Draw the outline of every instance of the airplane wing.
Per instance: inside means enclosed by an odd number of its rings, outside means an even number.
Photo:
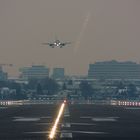
[[[52,43],[42,43],[42,45],[50,45]]]
[[[68,44],[71,44],[71,42],[64,42],[66,43],[62,43],[61,42],[60,47],[62,47]]]
[[[71,42],[65,42],[64,44],[66,45],[67,44],[71,44]]]
[[[53,48],[55,47],[55,44],[53,43],[42,43],[42,45],[47,45]]]

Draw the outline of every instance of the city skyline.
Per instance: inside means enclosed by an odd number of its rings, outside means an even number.
[[[38,71],[38,68],[43,68],[44,70],[44,68],[48,69],[48,75],[49,77],[53,77],[54,73],[54,70],[56,70],[56,75],[58,71],[62,71],[59,73],[63,73],[66,76],[79,76],[77,77],[83,76],[81,77],[85,76],[83,77],[87,76],[88,78],[89,74],[90,69],[91,71],[91,65],[93,69],[94,68],[95,68],[97,64],[102,65],[102,64],[108,66],[108,64],[111,65],[109,64],[113,65],[111,64],[115,65],[113,67],[116,65],[117,67],[117,64],[121,66],[122,65],[129,65],[132,67],[127,71],[131,72],[129,71],[136,68],[134,67],[137,66],[139,67],[140,63],[139,63],[132,61],[121,61],[113,60],[109,60],[107,61],[97,61],[93,63],[89,63],[88,67],[85,68],[87,69],[86,73],[79,75],[81,74],[69,74],[67,73],[65,68],[63,67],[51,67],[51,68],[46,65],[42,64],[44,63],[40,64],[34,64],[26,66],[21,67],[18,69],[18,73],[20,73],[14,77],[14,76],[9,75],[9,73],[1,66],[0,65],[1,70],[5,73],[7,73],[7,76],[10,78],[17,78],[15,77],[19,78],[17,77],[21,78],[23,73],[23,71],[25,71],[29,69],[29,70],[33,68],[37,69]],[[100,70],[101,71],[107,72],[102,68],[97,70],[100,74]],[[116,71],[120,71],[120,68],[118,67],[119,69],[118,70],[115,68]],[[10,65],[11,67],[11,64],[7,65],[9,66]],[[33,72],[29,73],[32,74],[32,73]],[[136,74],[135,71],[134,74]],[[130,74],[129,72],[128,76]],[[5,65],[7,64],[2,64]],[[111,72],[110,69],[109,71]],[[33,71],[34,73],[34,70]]]
[[[88,65],[97,61],[113,60],[124,61],[132,61],[139,62],[140,60],[139,52],[140,48],[139,49],[140,40],[139,42],[140,30],[139,26],[140,24],[140,20],[139,16],[140,10],[140,1],[136,0],[130,1],[132,0],[119,0],[115,1],[109,0],[103,1],[105,0],[90,0],[86,1],[82,0],[72,1],[58,0],[60,1],[50,0],[32,0],[28,1],[26,0],[22,1],[16,0],[9,1],[1,0],[0,3],[0,17],[1,21],[0,28],[0,63],[12,63],[14,67],[5,68],[10,75],[11,76],[19,75],[18,68],[30,65],[33,63],[36,64],[41,64],[43,63],[47,66],[51,68],[56,67],[64,67],[66,70],[66,74],[71,74],[83,75],[87,74],[88,69]],[[61,49],[57,48],[53,49],[46,46],[42,46],[41,43],[46,42],[50,42],[54,40],[56,35],[59,39],[63,41],[68,41],[73,42],[68,47]]]

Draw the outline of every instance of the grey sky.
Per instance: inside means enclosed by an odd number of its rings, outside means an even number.
[[[13,63],[15,66],[11,68],[7,68],[10,75],[16,75],[19,67],[33,64],[41,64],[43,63],[50,67],[56,66],[65,67],[67,74],[87,74],[88,64],[97,61],[111,60],[114,59],[122,61],[126,60],[130,60],[138,62],[140,61],[140,0],[0,0],[0,63]],[[46,42],[53,41],[56,35],[60,40],[65,41],[71,41],[72,43],[69,47],[61,49],[53,49],[46,46],[41,46],[41,42]],[[86,25],[84,31],[81,31],[88,14],[90,12],[90,16]],[[74,49],[79,40],[78,46],[75,54]],[[80,32],[83,32],[81,36],[79,41]]]

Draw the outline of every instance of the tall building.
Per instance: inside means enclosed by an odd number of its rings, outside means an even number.
[[[33,78],[37,79],[41,79],[47,77],[49,77],[49,68],[45,67],[47,66],[39,65],[34,65],[31,67],[25,67],[20,70],[21,72],[21,78],[26,80],[31,79],[35,79]]]
[[[8,74],[7,73],[3,71],[2,66],[0,66],[0,81],[4,81],[8,79]]]
[[[64,78],[65,74],[65,72],[64,68],[53,68],[53,76],[52,74],[53,78],[57,79],[61,79]]]
[[[88,78],[97,79],[121,79],[132,80],[130,79],[136,80],[140,80],[140,64],[139,64],[132,62],[120,62],[113,60],[112,61],[98,62],[89,65],[88,76]]]

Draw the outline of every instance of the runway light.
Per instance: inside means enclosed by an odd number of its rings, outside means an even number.
[[[125,107],[127,104],[127,102],[125,102]]]
[[[117,103],[120,107],[120,101],[119,101]]]
[[[135,104],[135,102],[132,102],[133,107]]]
[[[58,115],[52,128],[49,135],[49,139],[53,139],[55,137],[56,131],[60,118],[61,117],[65,106],[65,102],[63,102],[60,108]]]

